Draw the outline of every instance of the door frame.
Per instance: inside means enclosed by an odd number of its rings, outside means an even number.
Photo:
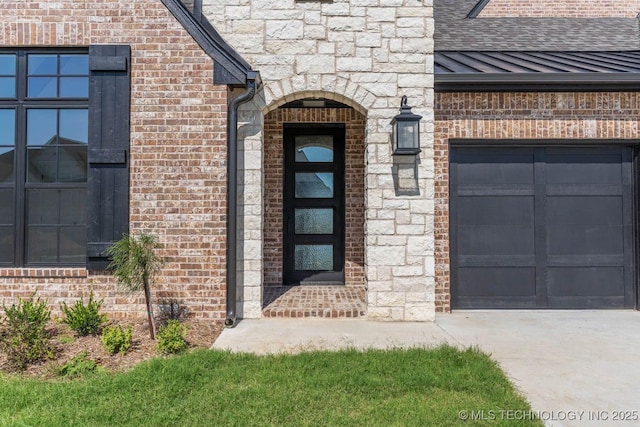
[[[345,171],[346,125],[342,123],[284,123],[283,128],[283,212],[283,285],[324,284],[345,285]],[[296,207],[314,207],[318,205],[334,208],[333,225],[334,235],[296,235],[294,229],[294,211]],[[295,163],[294,141],[296,135],[334,135],[334,161],[330,163]],[[294,270],[295,243],[331,243],[334,248],[333,257],[334,271],[320,271],[314,270],[300,271]],[[334,172],[334,197],[330,199],[295,199],[295,172],[313,172]]]

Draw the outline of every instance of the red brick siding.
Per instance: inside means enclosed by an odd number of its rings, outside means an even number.
[[[132,60],[130,229],[132,233],[144,231],[157,235],[163,246],[160,254],[166,258],[166,263],[154,285],[154,298],[174,297],[183,300],[196,318],[220,318],[224,316],[225,298],[226,122],[227,87],[212,85],[213,62],[197,45],[159,0],[16,1],[4,0],[0,3],[0,46],[43,47],[87,46],[93,44],[129,44],[132,49]],[[99,298],[105,298],[106,311],[113,316],[144,316],[143,295],[131,298],[116,289],[111,278],[104,275],[88,275],[85,269],[2,269],[0,273],[0,303],[11,303],[16,295],[27,295],[36,290],[56,308],[59,300],[71,301],[93,289]]]
[[[612,17],[620,17],[635,18],[640,11],[640,0],[565,0],[559,1],[555,0],[491,0],[480,13],[479,18],[502,17],[560,17],[583,18]]]
[[[435,224],[436,308],[438,312],[450,312],[449,224],[448,171],[449,161],[449,138],[487,139],[571,139],[578,143],[583,139],[637,139],[640,125],[640,98],[637,93],[437,93],[435,107],[435,142],[434,150],[435,172]]]
[[[283,124],[307,122],[314,123],[346,123],[345,187],[345,286],[364,286],[364,144],[365,118],[354,109],[295,109],[281,108],[271,112],[265,117],[264,134],[265,217],[264,222],[264,286],[282,286],[282,246],[282,231],[283,145]]]

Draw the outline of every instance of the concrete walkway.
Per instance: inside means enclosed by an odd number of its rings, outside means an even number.
[[[296,352],[314,349],[363,348],[387,348],[437,345],[447,343],[461,347],[477,346],[497,360],[518,389],[522,391],[548,426],[640,426],[640,311],[460,311],[449,315],[438,316],[435,323],[386,323],[361,320],[305,319],[266,319],[241,321],[236,328],[225,330],[212,347],[216,348],[258,353]],[[521,417],[527,414],[506,412],[520,408],[493,408],[498,417]],[[616,420],[621,416],[628,421]]]

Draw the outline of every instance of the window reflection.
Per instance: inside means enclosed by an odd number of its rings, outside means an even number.
[[[29,109],[27,112],[27,145],[44,145],[55,144],[55,139],[57,132],[57,110],[53,109]]]
[[[27,88],[28,98],[88,98],[88,55],[55,55],[29,54],[28,59],[28,71]]]
[[[27,227],[28,249],[27,257],[29,263],[81,263],[85,255],[86,228],[84,224],[86,213],[86,191],[82,189],[35,189],[28,191],[28,223]]]
[[[11,147],[0,147],[0,183],[12,183],[14,180],[14,167],[15,149]]]
[[[84,109],[28,109],[27,114],[27,181],[44,183],[53,182],[86,182],[87,174],[88,111]]]
[[[334,155],[333,136],[329,135],[299,135],[295,137],[295,162],[318,162],[322,163],[333,162]]]
[[[13,54],[0,54],[0,75],[7,76],[16,76],[16,56]]]
[[[30,54],[32,55],[28,55],[28,75],[57,75],[57,55]]]
[[[295,173],[295,198],[331,198],[334,194],[334,190],[333,173],[329,172],[318,172],[314,173]]]

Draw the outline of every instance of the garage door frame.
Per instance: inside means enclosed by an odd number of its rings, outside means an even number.
[[[639,198],[637,192],[640,187],[638,148],[640,144],[639,140],[613,139],[582,139],[578,140],[556,139],[533,140],[505,139],[500,140],[478,139],[449,139],[450,154],[455,148],[482,148],[486,147],[519,148],[554,148],[558,147],[569,148],[594,148],[629,147],[631,152],[631,203],[632,215],[631,250],[630,255],[625,248],[625,256],[631,256],[631,284],[625,278],[624,299],[624,308],[636,308],[640,305],[638,301],[638,285],[640,281],[636,259],[637,254],[640,254],[640,240],[638,236],[638,224]],[[450,232],[450,253],[451,291],[452,309],[463,308],[474,308],[467,305],[460,306],[458,297],[457,256],[457,244],[455,208],[456,198],[450,191],[449,204]],[[490,308],[554,308],[539,305],[546,300],[546,295],[536,295],[536,302],[531,305],[531,302],[513,305],[508,302],[492,304]],[[450,186],[454,184],[455,177],[450,167]],[[540,244],[540,235],[536,233],[536,247]],[[536,277],[536,282],[540,280],[546,280],[546,276],[541,278]],[[570,303],[565,308],[572,308]],[[476,308],[489,308],[484,306]],[[536,227],[540,226],[536,222]]]

